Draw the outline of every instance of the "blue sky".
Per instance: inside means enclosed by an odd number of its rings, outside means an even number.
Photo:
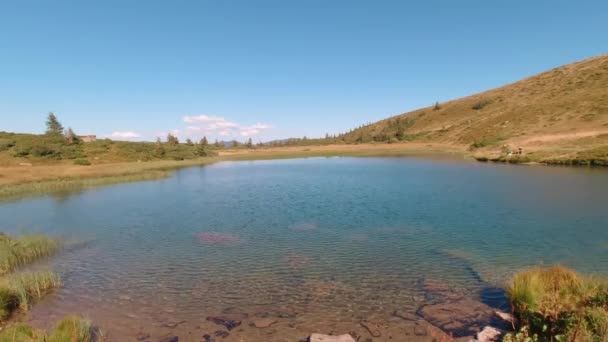
[[[46,114],[53,110],[64,124],[81,133],[149,140],[174,129],[180,137],[201,137],[243,140],[252,135],[254,141],[297,136],[313,137],[342,132],[359,125],[403,112],[496,87],[554,67],[608,52],[608,1],[452,1],[360,1],[350,0],[202,1],[113,1],[0,1],[0,131],[43,132]]]

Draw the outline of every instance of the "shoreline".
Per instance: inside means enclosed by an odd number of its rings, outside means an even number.
[[[247,149],[221,150],[218,156],[177,161],[173,160],[163,160],[142,162],[136,161],[96,164],[84,166],[62,163],[34,165],[0,167],[0,201],[24,196],[46,194],[64,190],[81,189],[98,186],[161,179],[168,177],[177,169],[201,166],[227,161],[268,160],[319,157],[396,157],[440,155],[465,157],[464,150],[458,147],[446,147],[441,145],[425,144],[396,144],[392,145],[369,144],[365,145],[335,145]]]
[[[508,164],[555,166],[569,166],[606,167],[608,163],[583,160],[566,160],[554,159],[546,161],[534,161],[524,157],[505,158],[471,152],[467,150],[466,146],[446,144],[409,143],[405,144],[360,144],[266,147],[250,149],[232,149],[220,150],[217,156],[185,160],[131,161],[112,163],[105,163],[82,166],[64,163],[34,165],[26,164],[0,167],[0,201],[24,196],[46,194],[64,190],[83,189],[97,186],[163,179],[169,177],[174,170],[207,165],[227,161],[269,160],[320,157],[426,157],[437,156],[456,157],[472,161]]]

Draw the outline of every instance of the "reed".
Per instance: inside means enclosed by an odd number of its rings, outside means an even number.
[[[0,276],[10,273],[20,267],[28,264],[40,259],[55,254],[61,247],[61,243],[59,240],[40,235],[26,235],[14,238],[0,232]]]
[[[68,316],[58,323],[55,328],[49,335],[43,331],[34,329],[30,325],[23,323],[18,323],[11,325],[0,331],[0,342],[91,342],[95,340],[95,334],[90,321],[76,316]]]
[[[55,273],[48,271],[42,271],[40,272],[27,272],[13,275],[0,279],[0,293],[5,293],[6,303],[6,311],[18,307],[27,312],[32,301],[40,298],[53,289],[61,285],[60,278]]]
[[[41,335],[30,326],[24,323],[18,323],[7,327],[0,331],[0,342],[33,342],[44,341],[43,335]]]
[[[90,321],[76,316],[68,316],[59,322],[52,334],[44,341],[49,342],[90,342],[94,340],[94,335],[92,326]]]

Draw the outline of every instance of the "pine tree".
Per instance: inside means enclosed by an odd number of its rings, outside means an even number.
[[[62,135],[64,130],[63,126],[61,124],[53,112],[49,112],[46,123],[46,134],[51,135]]]
[[[216,139],[214,143],[215,147],[219,148],[222,147],[222,144]]]
[[[247,148],[252,148],[253,146],[252,139],[250,138],[248,139],[246,144]]]
[[[208,154],[207,150],[208,144],[207,139],[204,137],[203,137],[197,146],[197,154],[200,156],[207,156]]]
[[[191,146],[193,146],[194,145],[191,139],[189,138],[187,138],[186,141],[186,145]]]

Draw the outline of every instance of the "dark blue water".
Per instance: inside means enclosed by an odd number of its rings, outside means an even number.
[[[474,295],[487,286],[502,286],[511,272],[526,265],[561,263],[585,272],[608,272],[608,170],[593,169],[496,165],[454,160],[382,158],[315,158],[294,160],[231,162],[181,170],[165,180],[117,185],[0,204],[0,229],[12,233],[41,232],[89,242],[86,246],[63,253],[49,262],[63,277],[64,287],[40,311],[49,316],[84,310],[94,318],[116,325],[129,320],[134,324],[161,320],[164,314],[188,318],[231,308],[298,306],[311,322],[329,312],[334,321],[350,321],[356,315],[400,308],[415,310],[422,294],[419,283],[427,279],[437,279]],[[349,307],[343,312],[335,312],[334,307]]]

